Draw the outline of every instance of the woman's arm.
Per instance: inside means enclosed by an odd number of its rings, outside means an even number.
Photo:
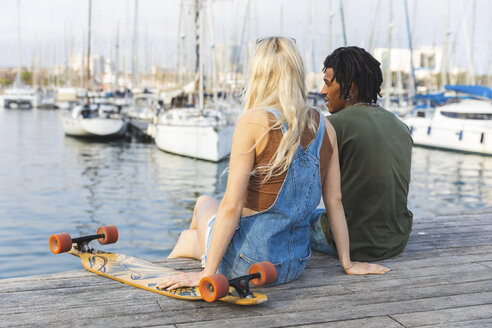
[[[331,143],[333,151],[327,167],[326,177],[323,186],[323,199],[326,207],[329,224],[333,234],[337,248],[339,258],[342,266],[347,274],[370,274],[368,273],[382,274],[390,270],[386,267],[376,264],[360,262],[352,262],[350,258],[349,235],[342,202],[342,198],[340,184],[340,173],[338,149],[336,133],[330,122],[325,118],[327,133]]]
[[[254,148],[256,139],[260,132],[260,126],[253,123],[255,113],[247,112],[239,118],[234,135],[230,159],[228,180],[224,196],[220,203],[211,236],[209,253],[207,257],[206,265],[203,272],[204,276],[215,274],[230,242],[234,234],[241,215],[248,184],[253,167],[255,158],[255,152]]]
[[[237,122],[233,138],[229,166],[228,180],[224,196],[220,203],[213,228],[212,232],[207,260],[204,270],[200,272],[190,272],[168,277],[159,284],[159,288],[173,289],[186,286],[197,286],[202,278],[209,275],[215,274],[238,225],[242,210],[245,196],[255,158],[255,150],[256,138],[262,135],[262,127],[253,121],[259,118],[255,113],[247,112],[240,116]]]

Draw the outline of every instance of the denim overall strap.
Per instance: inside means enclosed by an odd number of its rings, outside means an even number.
[[[319,159],[319,155],[322,144],[324,139],[324,135],[326,127],[325,121],[325,117],[321,112],[316,109],[320,117],[318,130],[315,138],[311,144],[307,147],[306,152],[308,152],[315,156]]]
[[[269,107],[264,109],[266,110],[274,115],[278,121],[280,121],[282,116],[280,110],[279,110],[275,108],[271,108]],[[285,122],[281,130],[284,135],[288,129],[288,125],[287,122]]]

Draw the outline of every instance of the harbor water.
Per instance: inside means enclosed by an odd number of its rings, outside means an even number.
[[[220,198],[224,193],[227,177],[223,172],[228,165],[227,160],[217,164],[180,157],[162,152],[155,145],[128,141],[92,142],[66,137],[63,132],[58,110],[0,110],[0,278],[14,277],[81,269],[79,260],[69,255],[53,255],[48,249],[48,237],[54,233],[67,232],[74,236],[95,233],[98,226],[114,224],[119,228],[120,238],[117,244],[105,246],[105,250],[123,253],[150,260],[162,259],[168,255],[182,230],[188,227],[196,198],[203,193]],[[418,148],[413,148],[412,177],[409,198],[409,208],[413,211],[415,220],[455,211],[492,205],[492,157],[465,154]]]

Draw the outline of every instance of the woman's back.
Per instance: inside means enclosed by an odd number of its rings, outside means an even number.
[[[287,172],[272,177],[267,181],[263,182],[264,174],[251,175],[249,182],[244,204],[243,216],[268,209],[275,201],[283,183]],[[248,120],[250,125],[255,125],[259,128],[260,138],[264,133],[268,132],[257,144],[255,150],[256,154],[255,158],[254,167],[265,166],[269,164],[275,154],[283,135],[281,129],[268,130],[275,124],[277,120],[274,114],[267,110],[256,110]],[[327,134],[325,130],[323,141],[320,152],[320,164],[321,180],[323,185],[326,174],[326,168],[332,153],[332,148]],[[300,143],[302,148],[305,149],[312,142],[317,134],[306,127],[302,134]],[[318,127],[320,116],[317,111],[311,109],[310,114]]]

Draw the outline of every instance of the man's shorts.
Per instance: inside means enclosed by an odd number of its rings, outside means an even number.
[[[310,220],[310,245],[311,249],[336,256],[336,253],[332,249],[326,239],[321,226],[321,218],[326,211],[327,210],[323,208],[319,208],[314,211],[311,215]]]

